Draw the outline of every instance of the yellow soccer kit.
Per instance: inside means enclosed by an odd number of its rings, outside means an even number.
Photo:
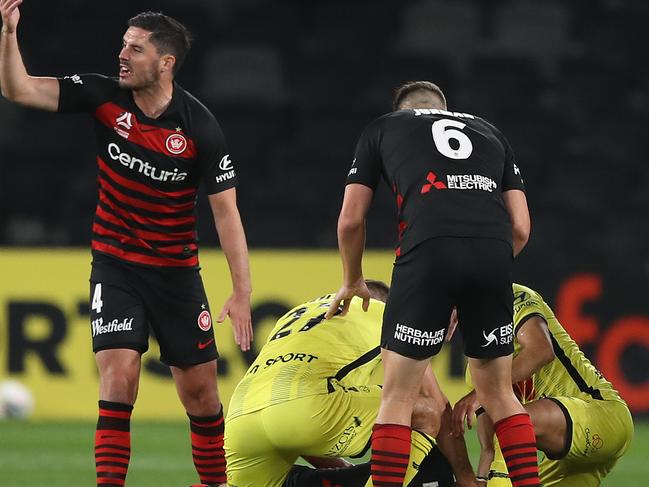
[[[372,299],[367,313],[362,310],[362,299],[354,298],[346,315],[338,315],[329,320],[323,319],[335,295],[330,294],[296,307],[279,319],[258,356],[236,388],[231,399],[226,420],[225,443],[229,485],[238,487],[259,486],[281,486],[297,458],[301,455],[323,457],[361,456],[367,449],[380,404],[381,388],[377,385],[370,385],[370,375],[380,363],[380,338],[384,303]],[[422,439],[419,433],[413,432],[412,462],[409,471],[410,479],[416,474],[416,467],[430,451],[434,443]]]
[[[536,291],[518,284],[514,284],[514,317],[515,335],[529,318],[539,315],[547,324],[556,358],[539,370],[533,377],[533,400],[546,398],[554,401],[562,410],[566,418],[568,435],[564,453],[555,459],[544,456],[539,465],[540,477],[544,487],[559,485],[563,487],[597,487],[630,445],[633,434],[633,422],[627,406],[618,393],[587,358],[561,325],[550,308]],[[504,463],[498,449],[494,470],[501,471]],[[495,479],[488,486],[508,485],[501,479]],[[515,356],[520,350],[520,345],[515,338]]]

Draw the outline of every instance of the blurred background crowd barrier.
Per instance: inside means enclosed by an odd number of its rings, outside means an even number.
[[[531,243],[517,261],[515,279],[540,291],[585,351],[624,395],[636,414],[649,415],[649,166],[646,162],[649,145],[649,77],[648,46],[649,2],[642,0],[449,0],[275,0],[115,1],[92,5],[81,0],[24,3],[19,33],[23,56],[31,74],[60,76],[89,72],[117,74],[117,57],[128,18],[145,9],[161,10],[185,22],[195,34],[195,44],[177,80],[211,109],[223,126],[240,179],[239,202],[253,256],[254,303],[260,331],[266,319],[304,300],[337,288],[340,279],[335,227],[345,179],[358,135],[369,121],[390,110],[392,90],[403,81],[428,78],[446,91],[450,109],[477,114],[497,125],[510,140],[526,181],[533,226]],[[0,376],[26,380],[48,403],[36,402],[40,417],[74,416],[93,413],[94,405],[72,411],[63,407],[67,398],[83,390],[88,403],[95,400],[96,380],[89,339],[87,309],[88,248],[96,195],[92,124],[83,116],[61,116],[22,109],[0,99]],[[213,311],[222,303],[230,287],[227,271],[212,249],[217,243],[209,208],[202,197],[199,212],[203,265]],[[396,238],[395,204],[388,189],[382,186],[368,219],[368,247],[390,249]],[[249,360],[232,347],[227,326],[219,330],[226,397]],[[167,383],[149,397],[152,415],[178,414],[173,389]],[[456,344],[443,360],[451,384],[460,384],[462,364]],[[376,254],[372,275],[389,279],[391,256],[388,249]],[[152,387],[168,379],[152,354],[145,374]],[[168,396],[163,409],[154,399]],[[258,348],[265,332],[258,332]]]

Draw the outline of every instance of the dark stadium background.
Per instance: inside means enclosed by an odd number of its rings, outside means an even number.
[[[106,2],[77,0],[25,1],[18,33],[23,55],[30,74],[59,76],[91,72],[117,74],[117,56],[128,17],[144,10],[161,10],[185,22],[195,34],[195,44],[177,80],[211,109],[223,126],[240,179],[239,203],[251,249],[336,249],[335,227],[345,179],[357,137],[368,122],[389,110],[393,89],[405,80],[426,79],[438,83],[447,94],[450,109],[478,114],[496,124],[510,140],[525,178],[533,225],[531,242],[516,262],[515,279],[540,291],[584,350],[627,399],[637,418],[649,418],[649,195],[649,1],[643,0],[117,0]],[[31,248],[88,248],[97,189],[92,124],[83,116],[57,116],[16,107],[0,98],[0,253]],[[80,481],[92,483],[91,439],[94,425],[87,423],[0,423],[2,485],[66,485]],[[130,485],[180,485],[193,475],[186,447],[176,440],[186,435],[186,425],[135,422],[138,455],[129,474]],[[368,247],[390,249],[396,237],[395,205],[387,188],[382,186],[369,217]],[[646,477],[647,421],[638,423],[633,448],[605,485],[640,485]],[[218,244],[205,198],[200,199],[200,232],[203,248]],[[17,272],[0,269],[3,290],[10,291]],[[0,379],[11,367],[0,363]],[[456,376],[462,373],[462,363],[454,362]]]
[[[23,56],[32,75],[66,75],[85,72],[114,73],[127,18],[144,9],[161,10],[184,21],[196,35],[193,49],[177,80],[210,107],[223,126],[240,177],[239,202],[251,248],[336,248],[335,226],[345,177],[357,137],[366,123],[390,110],[391,92],[400,82],[424,78],[438,83],[446,92],[450,108],[481,115],[500,127],[513,145],[526,181],[533,222],[532,240],[516,264],[516,279],[542,291],[587,352],[627,395],[637,413],[649,413],[649,166],[648,162],[649,83],[648,42],[649,2],[640,0],[484,1],[192,0],[87,2],[80,0],[47,2],[25,1],[19,33]],[[88,246],[96,194],[92,128],[85,117],[59,116],[22,109],[0,99],[0,245],[7,247]],[[391,248],[396,234],[393,198],[383,186],[369,219],[368,247]],[[211,218],[203,199],[200,234],[204,245],[216,244]]]

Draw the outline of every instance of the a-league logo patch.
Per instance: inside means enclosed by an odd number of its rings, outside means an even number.
[[[187,141],[183,135],[179,133],[175,133],[168,136],[166,140],[166,149],[172,154],[177,155],[182,153],[186,150],[187,146]]]
[[[197,320],[199,328],[204,331],[208,331],[211,327],[212,325],[210,312],[206,310],[203,310],[199,315]]]

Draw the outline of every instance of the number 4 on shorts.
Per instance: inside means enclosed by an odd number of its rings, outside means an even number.
[[[91,305],[91,309],[99,315],[103,306],[103,302],[101,298],[102,290],[102,284],[98,282],[95,286]]]

